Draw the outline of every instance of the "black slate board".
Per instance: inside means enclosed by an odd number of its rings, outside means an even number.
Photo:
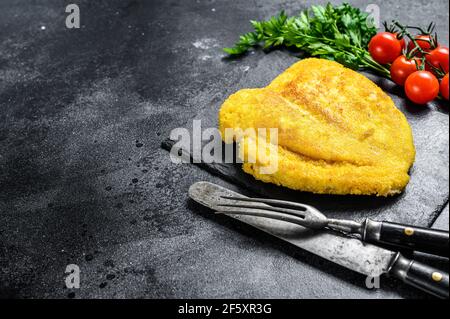
[[[259,195],[300,202],[313,205],[332,217],[352,218],[358,220],[369,218],[407,223],[423,226],[431,226],[448,203],[449,187],[449,153],[448,142],[449,136],[448,107],[446,103],[440,102],[434,102],[427,106],[413,105],[405,99],[401,90],[389,81],[369,73],[364,74],[385,90],[392,98],[397,106],[406,116],[413,130],[414,138],[417,154],[415,163],[411,170],[411,180],[405,191],[399,195],[387,198],[371,196],[345,196],[323,195],[295,191],[258,181],[243,172],[239,164],[205,163],[197,164],[209,172]],[[236,84],[224,89],[226,93],[219,97],[211,97],[211,106],[204,108],[196,118],[202,120],[202,128],[211,127],[217,127],[217,114],[221,104],[227,95],[238,89],[246,87],[263,87],[291,64],[299,60],[289,53],[277,51],[264,56],[261,61]],[[174,142],[169,139],[162,142],[163,149],[170,150]],[[207,102],[204,97],[201,102]]]

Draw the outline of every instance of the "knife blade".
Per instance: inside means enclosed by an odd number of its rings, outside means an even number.
[[[392,274],[405,282],[433,295],[443,298],[449,298],[449,275],[433,268],[406,258],[399,253],[370,244],[364,243],[358,239],[345,236],[338,233],[325,230],[317,231],[284,221],[245,215],[230,214],[227,215],[316,255],[361,274],[372,277],[378,277],[384,274]],[[215,212],[220,210],[225,213],[229,209],[234,211],[238,208],[217,207],[227,201],[221,197],[235,197],[246,198],[246,196],[209,182],[197,182],[190,187],[189,192],[190,198]]]

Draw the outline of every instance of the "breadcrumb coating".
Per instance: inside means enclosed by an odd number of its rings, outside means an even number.
[[[325,194],[343,194],[388,196],[401,192],[409,182],[408,172],[415,159],[415,151],[411,129],[405,117],[396,107],[390,97],[371,81],[362,75],[335,62],[321,59],[309,58],[294,64],[266,87],[261,89],[244,89],[230,96],[222,105],[219,115],[219,124],[222,137],[226,143],[238,142],[240,146],[244,171],[259,180],[280,185],[297,190]],[[225,128],[234,129],[278,128],[278,145],[273,145],[266,138],[244,135],[239,138],[226,138]],[[268,165],[268,161],[277,161],[278,170],[270,174],[261,174],[261,167]],[[269,159],[257,158],[250,162],[251,152],[263,147],[263,154],[269,154]]]

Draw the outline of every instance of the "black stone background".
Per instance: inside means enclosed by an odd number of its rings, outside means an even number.
[[[0,4],[0,297],[81,298],[93,297],[140,298],[171,297],[376,298],[422,298],[426,296],[391,279],[382,278],[382,289],[370,291],[363,286],[366,278],[222,217],[210,217],[207,211],[187,200],[187,189],[195,181],[208,180],[236,189],[236,187],[192,165],[174,165],[160,145],[174,127],[191,126],[193,118],[202,119],[204,127],[216,125],[217,110],[228,95],[241,88],[264,86],[297,59],[292,52],[276,51],[269,54],[259,51],[237,60],[226,60],[220,48],[232,44],[240,33],[250,30],[248,20],[267,18],[283,8],[290,14],[321,1],[140,1],[120,0],[98,1],[46,1],[2,0]],[[401,90],[376,77],[368,75],[390,94],[411,123],[418,153],[410,184],[404,194],[389,200],[355,199],[355,206],[349,210],[349,199],[321,197],[299,193],[299,199],[341,216],[385,218],[427,226],[433,223],[448,202],[448,106],[441,103],[419,108],[406,101]],[[441,40],[448,46],[448,1],[360,1],[350,2],[363,9],[370,3],[379,4],[383,20],[398,19],[408,25],[436,21]],[[64,287],[64,267],[73,263],[81,267],[81,289],[69,290]],[[73,2],[80,6],[82,29],[65,29],[65,5]],[[439,220],[439,228],[448,228],[448,206]]]

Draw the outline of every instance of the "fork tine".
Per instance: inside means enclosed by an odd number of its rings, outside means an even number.
[[[229,196],[221,196],[221,198],[237,201],[251,202],[255,202],[269,204],[276,204],[281,205],[285,207],[292,208],[300,209],[304,211],[309,210],[310,206],[298,203],[297,203],[286,201],[272,199],[258,198],[244,198]]]
[[[288,215],[292,215],[303,219],[305,218],[305,214],[299,211],[295,210],[277,207],[269,206],[268,205],[262,206],[255,204],[254,205],[248,204],[218,204],[218,206],[227,207],[242,208],[255,209],[274,212],[287,214]]]
[[[251,216],[260,217],[283,221],[307,227],[305,224],[304,220],[298,217],[291,215],[279,213],[272,213],[268,211],[237,211],[230,210],[226,211],[217,211],[216,214],[221,214],[228,215],[226,214]]]
[[[294,220],[293,222],[309,228],[320,229],[326,227],[328,224],[328,218],[318,210],[311,206],[298,203],[272,199],[256,198],[229,196],[221,196],[221,198],[233,201],[236,203],[224,203],[222,204],[218,203],[218,206],[239,208],[244,209],[251,209],[264,210],[265,213],[269,213],[273,215],[272,211],[278,214],[290,215]],[[259,202],[262,205],[258,205]],[[273,219],[279,219],[278,217]]]

